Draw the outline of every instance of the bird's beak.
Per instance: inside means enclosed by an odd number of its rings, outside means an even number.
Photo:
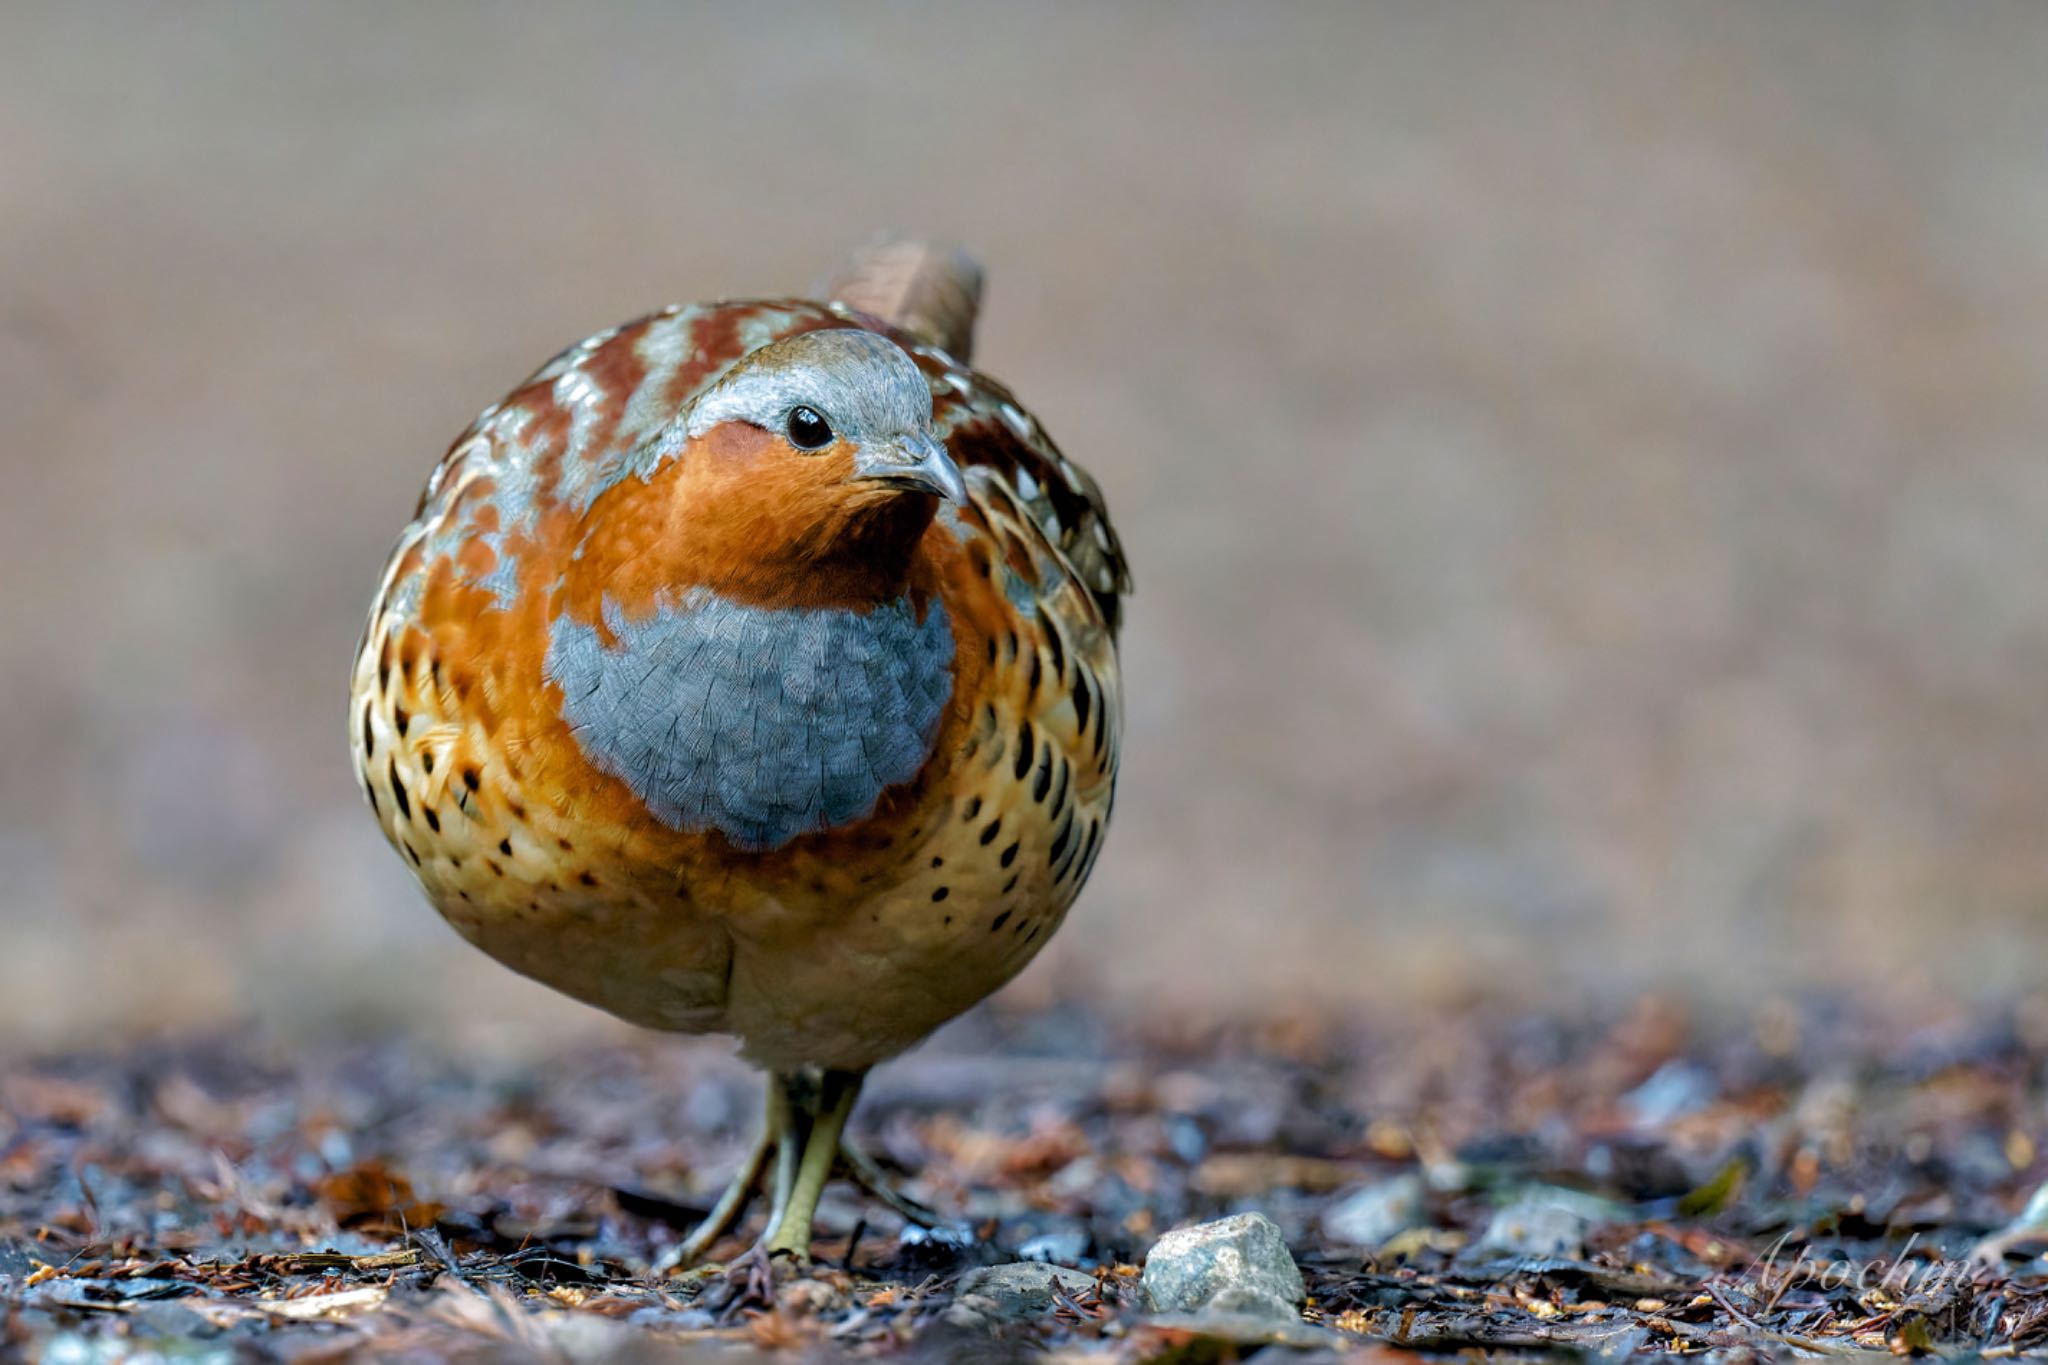
[[[941,442],[932,436],[919,432],[888,443],[863,444],[857,448],[854,463],[856,477],[890,487],[926,492],[957,503],[965,502],[966,491],[961,473]]]

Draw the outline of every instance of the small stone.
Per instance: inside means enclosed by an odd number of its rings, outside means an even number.
[[[1410,1172],[1358,1189],[1334,1201],[1323,1212],[1319,1221],[1327,1238],[1340,1247],[1377,1248],[1399,1234],[1426,1224],[1425,1187],[1421,1174]]]
[[[955,1304],[989,1318],[1018,1319],[1037,1316],[1051,1310],[1056,1292],[1072,1297],[1092,1291],[1097,1281],[1089,1273],[1040,1262],[1016,1262],[977,1269],[964,1276],[957,1287]]]
[[[898,1261],[901,1268],[912,1272],[946,1274],[958,1269],[975,1246],[975,1238],[970,1230],[944,1226],[928,1229],[911,1223],[903,1229],[898,1242]]]
[[[1168,1232],[1151,1248],[1143,1272],[1143,1285],[1155,1312],[1188,1313],[1200,1310],[1228,1290],[1252,1290],[1293,1307],[1306,1300],[1305,1284],[1277,1226],[1262,1213],[1248,1213]]]
[[[1688,1062],[1675,1060],[1666,1063],[1648,1079],[1621,1099],[1621,1104],[1632,1112],[1636,1122],[1641,1127],[1658,1128],[1703,1107],[1714,1098],[1717,1088],[1714,1078],[1705,1069]]]
[[[1031,1238],[1019,1245],[1018,1254],[1020,1260],[1032,1262],[1048,1262],[1071,1264],[1078,1262],[1089,1248],[1089,1234],[1083,1228],[1071,1228],[1044,1233]]]
[[[1626,1210],[1596,1196],[1561,1187],[1532,1186],[1495,1212],[1476,1249],[1522,1256],[1582,1258],[1586,1234],[1594,1224],[1614,1221],[1626,1215]]]
[[[28,1243],[11,1240],[0,1240],[0,1282],[24,1280],[33,1273],[37,1262]]]

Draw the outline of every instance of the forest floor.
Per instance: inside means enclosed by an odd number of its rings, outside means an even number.
[[[1346,1361],[1393,1354],[1773,1356],[2048,1352],[2048,1199],[2032,1199],[2048,1172],[2048,1013],[2038,1004],[1899,1022],[1859,1008],[1777,1005],[1715,1023],[1652,998],[1589,1019],[1462,1009],[1370,1021],[1313,1015],[1205,1029],[1163,1016],[1118,1023],[1078,1009],[1031,1015],[985,1010],[875,1075],[854,1130],[913,1190],[959,1223],[924,1234],[841,1189],[821,1209],[813,1267],[749,1295],[716,1270],[656,1278],[649,1271],[739,1159],[756,1115],[758,1081],[717,1042],[577,1042],[514,1059],[419,1038],[289,1047],[237,1037],[188,1038],[0,1063],[0,1356],[68,1362],[115,1360],[902,1358],[921,1360]],[[1139,1268],[1162,1232],[1246,1209],[1274,1219],[1305,1276],[1308,1304],[1296,1315],[1154,1311]],[[960,1287],[979,1267],[1050,1261],[1080,1273],[1006,1270]]]

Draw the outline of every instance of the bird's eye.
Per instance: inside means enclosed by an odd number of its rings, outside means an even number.
[[[821,414],[809,407],[799,406],[791,411],[787,420],[786,435],[791,445],[800,450],[809,451],[820,449],[832,442],[834,436],[831,427]]]

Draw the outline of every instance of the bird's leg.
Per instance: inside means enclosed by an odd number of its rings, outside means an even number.
[[[871,1155],[842,1136],[839,1157],[841,1166],[849,1177],[871,1196],[911,1223],[929,1229],[938,1226],[944,1221],[937,1212],[894,1188]]]
[[[735,1175],[705,1218],[654,1264],[653,1273],[659,1277],[698,1260],[721,1237],[733,1228],[760,1189],[770,1153],[779,1152],[790,1145],[785,1141],[792,1115],[787,1090],[773,1079],[768,1086],[763,1128]]]
[[[749,1255],[733,1265],[750,1281],[757,1278],[768,1257],[783,1251],[801,1260],[808,1259],[813,1218],[824,1187],[835,1172],[843,1172],[867,1192],[908,1221],[930,1228],[941,1222],[935,1212],[895,1190],[872,1158],[846,1140],[845,1128],[861,1092],[864,1071],[798,1071],[769,1077],[763,1132],[708,1215],[654,1265],[659,1276],[696,1261],[735,1226],[765,1182],[772,1196],[766,1232]]]
[[[763,1246],[783,1220],[797,1182],[802,1155],[815,1120],[819,1086],[814,1076],[801,1072],[771,1075],[768,1082],[769,1104],[776,1126],[772,1199]]]
[[[778,1178],[778,1207],[761,1245],[770,1255],[783,1251],[802,1261],[809,1258],[813,1220],[819,1199],[840,1158],[842,1137],[848,1119],[858,1099],[865,1072],[826,1071],[806,1098],[810,1100],[808,1132],[801,1141],[801,1160],[795,1164],[794,1175],[784,1198]],[[779,1153],[778,1176],[789,1166],[798,1144],[790,1143]]]

